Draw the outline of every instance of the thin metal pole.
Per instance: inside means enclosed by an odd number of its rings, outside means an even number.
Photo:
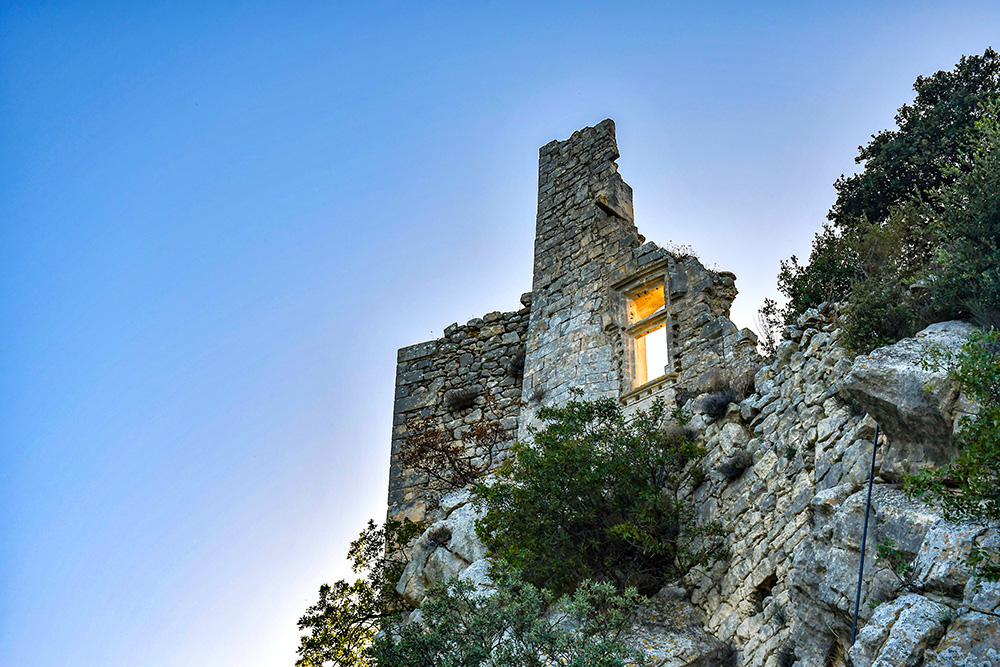
[[[870,511],[872,490],[879,429],[877,422],[873,444],[873,448],[868,486],[868,490],[861,547],[861,553],[853,625],[852,630],[851,647],[854,644],[856,635],[863,576],[864,562],[866,550],[866,542],[869,512]]]

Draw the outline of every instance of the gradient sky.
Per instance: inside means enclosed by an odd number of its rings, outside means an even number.
[[[915,80],[1000,43],[1000,4],[991,2],[471,3],[87,3],[3,3],[0,20],[0,664],[16,666],[275,666],[293,664],[297,620],[322,582],[347,575],[346,548],[370,517],[384,517],[396,348],[439,336],[444,327],[495,310],[513,310],[530,283],[538,147],[610,116],[617,122],[621,174],[634,188],[637,226],[650,240],[692,245],[705,263],[738,274],[734,319],[744,327],[774,286],[780,259],[807,251],[834,198],[833,180],[853,170],[857,147],[891,122]]]

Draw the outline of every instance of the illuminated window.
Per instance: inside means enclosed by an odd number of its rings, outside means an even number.
[[[668,363],[668,320],[664,296],[664,285],[661,283],[644,286],[625,295],[628,312],[628,323],[626,334],[631,346],[630,355],[633,387],[637,387],[666,374]]]

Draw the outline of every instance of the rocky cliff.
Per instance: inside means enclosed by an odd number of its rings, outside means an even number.
[[[728,643],[737,649],[737,664],[748,667],[845,665],[847,653],[855,666],[984,666],[1000,664],[1000,585],[972,580],[961,560],[974,542],[997,541],[996,531],[945,522],[930,506],[907,498],[896,483],[900,473],[949,453],[950,430],[963,410],[974,409],[952,391],[944,375],[921,366],[928,345],[956,346],[964,339],[968,325],[944,322],[888,348],[855,358],[840,347],[835,308],[824,314],[812,310],[786,331],[775,361],[756,372],[756,392],[711,422],[700,409],[705,397],[691,398],[692,423],[708,453],[709,477],[689,498],[705,520],[720,520],[730,531],[731,559],[692,574],[678,587],[665,589],[637,614],[632,640],[665,665],[694,665]],[[435,580],[457,576],[488,590],[486,554],[473,529],[478,513],[467,490],[447,496],[438,511],[439,519],[419,539],[398,590],[416,604]],[[863,406],[882,405],[894,414],[879,413],[882,427],[877,449],[857,642],[850,645],[867,487],[876,422]],[[913,568],[905,587],[886,563],[875,560],[876,545],[890,539]],[[726,462],[747,454],[745,470],[720,472]],[[927,436],[927,423],[934,423],[938,439]]]

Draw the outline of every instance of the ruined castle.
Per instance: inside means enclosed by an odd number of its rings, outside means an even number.
[[[902,473],[950,459],[957,416],[970,409],[942,372],[920,364],[928,345],[955,347],[965,339],[967,324],[939,323],[895,345],[857,357],[841,347],[837,305],[808,311],[785,330],[773,361],[759,358],[754,333],[736,328],[727,315],[736,293],[734,274],[706,269],[697,258],[646,242],[634,224],[631,189],[618,174],[614,123],[607,120],[540,148],[532,291],[521,296],[521,310],[494,313],[446,328],[441,338],[400,349],[396,373],[388,515],[433,523],[415,543],[397,590],[418,607],[431,583],[451,576],[482,583],[487,553],[475,534],[476,509],[466,490],[444,496],[432,480],[404,464],[406,443],[415,430],[431,428],[461,447],[463,433],[488,418],[501,425],[506,443],[529,437],[539,406],[564,404],[576,391],[585,399],[613,398],[629,410],[641,409],[660,396],[667,402],[687,400],[709,475],[687,498],[703,521],[720,521],[727,529],[730,560],[690,572],[680,589],[653,597],[639,613],[632,638],[662,666],[737,664],[749,667],[806,667],[847,664],[848,651],[854,667],[988,667],[1000,664],[1000,585],[973,579],[962,561],[974,544],[1000,544],[996,530],[948,523],[932,508],[904,496],[897,483]],[[720,416],[699,411],[700,395],[749,374],[752,388]],[[908,588],[900,588],[892,568],[875,558],[875,545],[889,539],[911,566]],[[849,646],[861,558],[866,564],[857,642]],[[869,471],[875,473],[868,540],[862,554],[861,536]],[[881,427],[875,464],[871,463],[876,423]],[[722,464],[738,459],[744,462],[734,474]],[[736,662],[719,662],[720,655],[734,655]]]
[[[564,403],[575,388],[587,399],[614,397],[629,407],[645,404],[657,395],[671,401],[678,391],[698,392],[719,382],[721,374],[738,372],[757,362],[756,336],[748,329],[738,330],[727,316],[736,293],[734,274],[708,270],[693,255],[678,256],[644,239],[634,224],[631,189],[618,173],[614,122],[609,119],[539,149],[538,195],[532,291],[521,296],[522,310],[505,313],[496,312],[444,329],[444,337],[398,350],[389,495],[389,516],[423,519],[432,489],[399,462],[399,452],[410,421],[419,416],[425,428],[429,420],[452,434],[482,418],[481,410],[453,411],[451,397],[467,392],[493,397],[512,440],[525,437],[537,406]]]

